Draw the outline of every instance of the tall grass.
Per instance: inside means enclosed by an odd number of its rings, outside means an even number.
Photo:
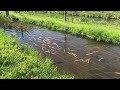
[[[120,12],[110,11],[76,11],[76,12],[74,11],[70,12],[72,11],[67,11],[67,22],[82,23],[80,22],[92,23],[90,22],[95,23],[99,23],[94,19],[98,19],[102,22],[98,24],[113,24],[114,19],[117,23],[120,23],[119,16],[120,18]],[[62,11],[47,11],[45,12],[47,13],[43,13],[46,11],[21,11],[20,13],[19,11],[19,14],[23,13],[32,14],[30,15],[40,16],[53,17],[60,20],[60,19],[64,19],[64,12]],[[74,14],[71,13],[75,12],[74,13]],[[77,13],[77,17],[76,15]]]
[[[64,22],[64,20],[62,19],[57,19],[53,17],[41,16],[42,15],[37,16],[24,13],[19,14],[12,12],[10,13],[11,17],[14,17],[19,18],[19,19],[21,22],[30,23],[32,24],[45,26],[50,28],[54,30],[56,30],[65,31],[65,30],[69,33],[77,35],[82,35],[92,39],[94,39],[98,41],[102,41],[111,42],[119,44],[120,42],[120,26],[118,25],[108,25],[110,24],[106,25],[99,24],[89,23],[83,23],[77,24],[79,23]]]
[[[20,44],[19,42],[12,38],[11,39],[11,35],[7,35],[1,31],[0,32],[0,79],[73,79],[74,77],[70,75],[64,74],[66,75],[60,75],[56,68],[52,63],[51,59],[47,58],[44,58],[35,51],[31,47],[24,45]]]
[[[110,19],[110,18],[113,19],[111,18],[115,19],[119,19],[120,17],[120,11],[67,11],[67,16],[70,17],[73,15],[73,16],[82,17],[90,17],[97,18]],[[52,17],[56,16],[54,17],[61,16],[63,17],[64,13],[64,11],[28,11],[30,12],[26,11],[23,11],[23,12],[35,15],[37,14],[38,15],[42,14],[40,15],[54,16]]]

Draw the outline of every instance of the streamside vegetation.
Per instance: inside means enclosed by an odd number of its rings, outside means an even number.
[[[26,23],[30,23],[32,24],[45,26],[53,30],[61,31],[65,31],[71,34],[85,36],[91,39],[93,39],[99,41],[103,41],[110,42],[118,44],[120,43],[120,27],[119,25],[105,24],[88,23],[83,22],[79,23],[73,23],[68,21],[67,23],[67,21],[65,22],[63,18],[61,19],[62,18],[49,17],[45,15],[33,15],[29,13],[23,12],[20,13],[10,12],[10,17],[13,18],[18,18],[19,20],[20,21]]]
[[[6,35],[1,29],[0,32],[0,79],[73,79],[74,77],[70,75],[64,74],[66,75],[61,75],[57,70],[57,69],[53,64],[50,58],[44,58],[40,55],[32,48],[28,46],[24,45],[20,43],[11,37],[15,37],[15,35],[14,34],[10,35]]]
[[[87,17],[96,18],[111,19],[119,19],[120,17],[120,12],[118,11],[66,11],[67,12],[67,16],[70,17],[70,16],[77,17]],[[30,12],[26,11],[22,11],[22,12],[34,14],[36,15],[36,14],[40,15],[40,14],[44,15],[53,16],[54,17],[55,15],[55,17],[59,16],[63,17],[63,13],[64,15],[65,11],[29,11]],[[19,12],[20,14],[20,11],[15,11],[18,13]]]

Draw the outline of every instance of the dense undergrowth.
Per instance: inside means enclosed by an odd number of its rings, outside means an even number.
[[[11,37],[15,36],[13,35],[7,35],[0,30],[0,79],[73,79],[74,77],[70,75],[64,74],[66,75],[60,75],[56,68],[52,63],[51,59],[47,58],[44,58],[40,55],[38,55],[37,51],[34,51],[33,48],[29,47],[30,46],[23,45]]]
[[[12,12],[10,13],[10,17],[14,18],[13,17],[20,19],[19,20],[19,21],[27,23],[31,23],[32,24],[45,26],[50,28],[54,30],[65,31],[72,34],[85,36],[89,38],[94,39],[98,41],[102,41],[111,42],[119,44],[120,42],[120,26],[118,25],[109,25],[111,24],[106,25],[91,23],[78,23],[64,22],[64,20],[59,18],[49,17],[42,15],[33,15],[26,13],[19,13],[21,14]]]

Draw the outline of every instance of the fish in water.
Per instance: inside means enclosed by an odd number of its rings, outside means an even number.
[[[86,63],[89,63],[91,59],[89,58],[90,59],[86,59]]]
[[[41,38],[38,38],[38,40],[41,40]]]
[[[44,52],[50,53],[50,51],[48,50]]]
[[[77,62],[81,60],[79,60],[74,60],[74,62]]]
[[[70,48],[68,48],[68,50],[76,52],[74,51],[76,50],[70,50]]]
[[[78,60],[74,60],[74,62],[82,61],[83,63],[84,59],[76,59]]]
[[[97,61],[100,61],[104,58],[101,58]]]
[[[49,45],[47,46],[51,48],[53,49],[57,49],[56,48]]]
[[[65,48],[64,51],[65,53]]]
[[[34,41],[37,40],[33,37],[32,37]]]
[[[46,44],[42,44],[42,46],[48,46]]]
[[[51,39],[53,37],[48,37],[46,38]]]
[[[45,51],[46,47],[42,47],[42,50]]]
[[[36,46],[40,46],[35,43],[32,43]]]
[[[83,60],[85,59],[79,59],[73,61],[76,62],[81,61],[85,63],[89,63],[91,59],[89,58],[87,59]]]
[[[53,54],[57,54],[55,53],[50,53]]]
[[[91,55],[99,51],[94,51],[85,55]]]
[[[51,49],[51,51],[56,51],[53,49]]]
[[[53,42],[53,46],[54,45],[58,48],[56,49],[61,49],[61,46],[60,48],[58,44]]]
[[[101,48],[97,46],[96,46],[93,47],[99,49]]]
[[[32,41],[32,39],[30,37],[28,40]]]
[[[50,41],[47,40],[43,40],[43,43],[50,44]]]
[[[77,54],[68,52],[68,54],[74,56],[72,57],[77,57]]]
[[[60,47],[55,43],[53,42],[52,44],[58,46],[56,47]]]
[[[43,43],[46,43],[45,39],[44,41],[43,39]]]
[[[120,76],[120,72],[114,72],[115,74],[119,74]]]

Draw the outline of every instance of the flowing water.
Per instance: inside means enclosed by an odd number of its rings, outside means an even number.
[[[4,28],[4,30],[7,34],[16,33],[16,38],[22,43],[30,45],[41,54],[45,57],[50,57],[53,61],[53,63],[56,67],[57,65],[58,71],[62,74],[66,73],[69,74],[74,75],[76,79],[119,79],[120,77],[120,47],[119,45],[115,45],[108,43],[101,42],[97,42],[93,40],[89,40],[89,39],[76,36],[72,36],[72,35],[59,32],[52,31],[45,28],[28,24],[13,23],[11,24],[4,22],[5,23],[0,23],[0,27],[3,28]]]

